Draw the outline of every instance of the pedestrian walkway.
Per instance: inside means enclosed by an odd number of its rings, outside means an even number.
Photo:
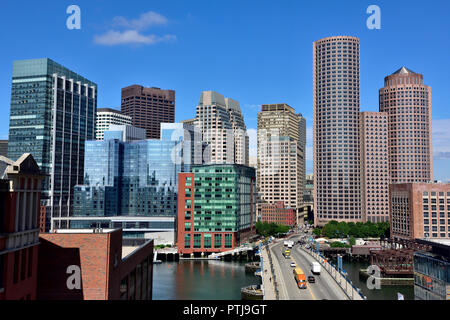
[[[277,299],[276,295],[276,291],[273,280],[274,278],[272,271],[271,264],[267,251],[268,247],[264,246],[261,251],[263,262],[261,273],[262,273],[262,281],[264,289],[264,300],[275,300]]]

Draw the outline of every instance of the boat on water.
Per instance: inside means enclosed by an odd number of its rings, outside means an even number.
[[[259,268],[260,270],[260,262],[249,262],[251,263],[246,263],[245,266],[245,271],[248,272],[254,272],[258,271]]]
[[[264,295],[262,290],[261,285],[251,285],[240,289],[242,290],[241,291],[241,299],[244,300],[263,300]]]

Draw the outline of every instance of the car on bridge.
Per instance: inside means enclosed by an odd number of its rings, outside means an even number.
[[[296,267],[297,266],[295,262],[291,262],[290,265],[292,267]]]
[[[311,283],[315,283],[315,277],[313,276],[308,276],[308,282]]]

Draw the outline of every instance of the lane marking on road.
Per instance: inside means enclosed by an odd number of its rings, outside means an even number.
[[[309,283],[307,283],[307,288],[311,295],[313,299],[313,300],[317,300],[310,287]],[[293,256],[291,254],[291,259],[294,260],[295,263],[298,268],[299,265]],[[305,282],[306,280],[306,272],[305,274]]]

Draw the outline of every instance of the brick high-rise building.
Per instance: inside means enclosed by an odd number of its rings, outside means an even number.
[[[314,213],[316,225],[322,225],[332,220],[351,222],[364,221],[361,208],[360,155],[360,42],[359,38],[347,36],[337,36],[322,39],[313,43],[313,109],[314,183]]]
[[[362,205],[363,215],[366,221],[377,222],[384,222],[389,220],[389,173],[388,150],[388,127],[387,122],[388,114],[381,112],[361,112],[361,175]]]
[[[133,85],[128,87],[122,88],[121,99],[121,110],[123,114],[132,117],[132,125],[139,128],[145,129],[147,133],[147,139],[160,139],[160,123],[174,123],[175,119],[175,90],[162,90],[156,87],[148,88],[138,85]]]
[[[36,296],[38,272],[37,268],[39,239],[38,217],[40,208],[40,197],[43,176],[33,157],[29,154],[24,154],[16,162],[0,156],[0,300],[35,300]]]
[[[385,86],[379,90],[379,105],[380,111],[388,113],[389,147],[389,155],[390,177],[392,183],[425,182],[433,181],[432,135],[432,106],[431,87],[423,84],[423,75],[414,72],[404,67],[403,67],[385,78]]]

